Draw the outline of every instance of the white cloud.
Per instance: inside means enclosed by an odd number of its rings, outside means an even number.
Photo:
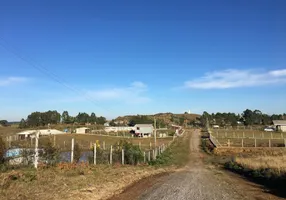
[[[150,98],[145,96],[145,94],[148,89],[146,85],[144,83],[140,82],[132,82],[130,86],[126,87],[119,87],[96,90],[91,90],[86,93],[87,97],[91,98],[97,101],[119,101],[127,103],[145,103],[150,101],[151,99]]]
[[[8,77],[4,78],[0,78],[0,86],[8,86],[13,84],[26,82],[28,79],[24,77]]]
[[[260,86],[274,84],[286,84],[286,69],[276,70],[263,72],[259,72],[252,70],[246,70],[228,69],[221,71],[217,71],[210,73],[205,74],[203,77],[189,81],[186,81],[184,85],[185,88],[209,89],[224,89],[228,88],[249,87]]]

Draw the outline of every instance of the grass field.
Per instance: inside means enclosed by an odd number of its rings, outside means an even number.
[[[216,138],[222,146],[227,147],[227,146],[232,147],[285,147],[285,145],[286,133],[278,132],[268,132],[256,130],[251,130],[247,129],[241,130],[234,130],[228,129],[230,130],[222,129],[212,129],[211,131],[212,135]]]

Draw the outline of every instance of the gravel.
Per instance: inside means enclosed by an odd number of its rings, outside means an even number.
[[[189,164],[182,170],[172,174],[164,178],[163,183],[156,184],[142,193],[139,199],[144,200],[181,200],[190,199],[194,200],[198,199],[203,200],[241,200],[245,199],[250,200],[255,198],[246,195],[243,191],[236,187],[235,182],[230,180],[226,181],[223,174],[218,172],[215,170],[207,167],[203,162],[201,158],[202,157],[199,146],[200,142],[200,134],[199,130],[196,130],[191,133],[192,135],[190,141],[191,160]]]

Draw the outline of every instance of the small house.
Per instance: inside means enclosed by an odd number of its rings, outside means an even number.
[[[90,128],[84,127],[79,127],[81,128],[76,128],[75,131],[75,133],[79,134],[83,134],[90,133]]]
[[[275,127],[277,131],[279,131],[286,132],[286,120],[273,120],[274,127]]]
[[[154,129],[152,124],[137,124],[133,127],[133,131],[136,136],[140,136],[143,137],[145,136],[150,137],[152,134]]]

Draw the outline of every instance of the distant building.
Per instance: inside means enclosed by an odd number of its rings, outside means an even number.
[[[76,128],[75,131],[75,133],[79,134],[83,134],[90,133],[90,128],[84,127],[79,127],[81,128]]]
[[[110,126],[109,122],[105,122],[104,125],[105,127]]]
[[[150,137],[152,134],[154,129],[152,124],[137,124],[133,127],[133,131],[135,135],[143,137],[145,136]]]
[[[35,137],[35,133],[38,132],[39,132],[39,136],[45,136],[59,134],[65,134],[65,132],[54,129],[43,129],[39,130],[28,130],[17,133],[17,134],[21,140],[22,139],[33,137],[31,138]]]
[[[286,120],[273,120],[273,123],[277,131],[279,131],[286,132]]]
[[[108,126],[110,127],[105,127],[104,131],[105,130],[107,132],[111,132],[126,131],[131,131],[133,127],[123,126],[116,126],[112,127],[114,126]]]

